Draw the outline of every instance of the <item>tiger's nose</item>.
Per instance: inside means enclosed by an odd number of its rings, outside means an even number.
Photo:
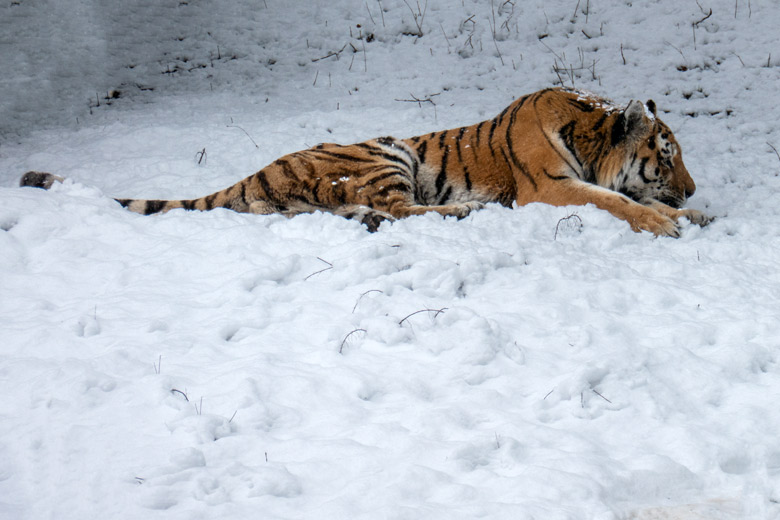
[[[692,186],[687,186],[685,189],[685,194],[686,198],[690,198],[695,193],[696,189],[695,185],[690,185]]]

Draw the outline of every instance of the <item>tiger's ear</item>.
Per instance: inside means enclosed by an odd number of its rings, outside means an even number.
[[[646,102],[646,106],[653,116],[654,117],[658,116],[657,115],[657,110],[655,102],[651,99]]]
[[[624,131],[626,138],[631,139],[641,137],[648,129],[645,118],[644,104],[636,100],[632,100],[625,109],[623,122],[624,124]]]
[[[644,106],[640,101],[632,100],[624,110],[620,114],[612,127],[611,138],[611,145],[615,146],[623,141],[634,142],[642,138],[647,131],[648,127],[645,116]]]

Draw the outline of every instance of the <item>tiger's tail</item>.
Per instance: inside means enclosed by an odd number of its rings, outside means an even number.
[[[187,200],[123,199],[115,198],[118,203],[127,209],[136,213],[147,215],[166,212],[173,209],[180,208],[188,210],[209,210],[221,207],[238,211],[248,211],[248,205],[240,192],[241,183],[202,198]],[[56,182],[63,182],[64,178],[50,173],[33,171],[29,171],[20,178],[20,187],[34,187],[49,190]]]
[[[33,171],[27,171],[21,178],[19,183],[20,187],[34,187],[48,190],[56,182],[63,182],[64,178],[49,173]]]

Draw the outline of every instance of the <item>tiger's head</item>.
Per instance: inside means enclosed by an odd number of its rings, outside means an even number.
[[[656,107],[654,101],[650,100],[645,104],[634,100],[620,113],[615,124],[617,129],[613,128],[613,139],[624,140],[626,155],[622,167],[612,181],[611,189],[618,191],[639,203],[655,200],[675,208],[680,208],[695,191],[696,187],[683,162],[681,148],[669,127],[656,117]]]

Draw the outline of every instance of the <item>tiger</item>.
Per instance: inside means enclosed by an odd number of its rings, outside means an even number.
[[[679,218],[704,227],[712,219],[696,209],[680,209],[697,188],[683,162],[681,148],[670,128],[657,117],[656,103],[633,100],[623,107],[594,94],[567,88],[549,88],[518,98],[495,117],[472,125],[407,138],[383,137],[348,145],[325,143],[283,156],[252,175],[221,191],[197,199],[177,200],[114,199],[128,210],[147,215],[178,209],[205,210],[220,208],[263,215],[280,214],[289,216],[318,211],[328,212],[361,222],[373,233],[383,222],[431,212],[460,219],[492,202],[508,207],[538,202],[556,206],[593,205],[628,223],[633,232],[648,231],[657,236],[680,237]],[[32,171],[23,175],[20,185],[47,188],[64,179],[52,174]]]

